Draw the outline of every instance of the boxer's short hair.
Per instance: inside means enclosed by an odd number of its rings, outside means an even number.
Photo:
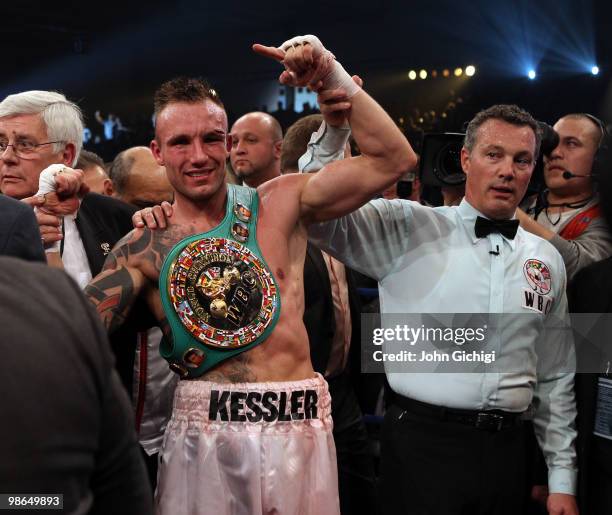
[[[178,77],[163,83],[154,94],[154,115],[156,120],[161,111],[170,104],[178,102],[193,103],[203,102],[209,100],[224,109],[224,106],[216,90],[211,87],[207,81],[201,78]]]

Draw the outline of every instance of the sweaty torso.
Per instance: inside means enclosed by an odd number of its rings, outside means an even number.
[[[310,359],[308,337],[302,320],[304,307],[303,280],[303,270],[306,247],[306,229],[299,221],[299,180],[272,181],[259,189],[260,201],[257,228],[257,240],[263,256],[278,285],[281,299],[281,313],[272,334],[262,343],[223,362],[196,379],[220,382],[246,382],[291,381],[313,377],[314,373]],[[161,303],[158,287],[159,274],[164,260],[173,247],[185,237],[211,230],[213,227],[197,224],[178,224],[173,216],[166,230],[140,230],[130,245],[130,266],[138,268],[148,281],[144,293],[148,303],[168,337],[170,331]]]

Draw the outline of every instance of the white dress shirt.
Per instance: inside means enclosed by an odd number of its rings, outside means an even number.
[[[92,279],[92,275],[88,260],[83,243],[76,224],[76,215],[68,215],[64,217],[64,243],[63,247],[62,260],[65,271],[76,281],[82,290]]]
[[[351,267],[378,280],[381,313],[525,313],[504,327],[503,340],[498,342],[512,373],[386,373],[392,389],[401,395],[436,405],[476,410],[499,409],[515,412],[526,411],[532,402],[535,408],[534,425],[549,468],[549,485],[551,492],[575,493],[576,471],[573,444],[576,435],[573,425],[575,414],[572,373],[566,372],[540,376],[536,364],[535,346],[549,318],[563,319],[567,310],[565,269],[561,256],[550,243],[519,228],[515,239],[511,240],[495,233],[479,239],[474,234],[476,216],[483,216],[465,200],[457,207],[430,208],[414,202],[399,200],[375,200],[343,218],[310,227],[309,237],[313,243]],[[525,291],[531,288],[525,273],[526,262],[532,259],[542,262],[550,273],[550,290],[545,295],[546,311],[538,312],[525,306]]]

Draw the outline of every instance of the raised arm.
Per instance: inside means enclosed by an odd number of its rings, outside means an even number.
[[[399,179],[401,175],[416,166],[416,157],[408,142],[389,116],[371,97],[355,84],[350,76],[313,35],[290,39],[278,48],[255,45],[254,50],[261,54],[284,63],[285,70],[280,77],[280,83],[296,86],[309,86],[319,91],[342,90],[346,96],[347,106],[351,106],[348,116],[348,122],[362,154],[358,157],[343,160],[327,165],[317,174],[304,181],[300,202],[300,215],[305,222],[317,222],[339,217],[358,208]]]
[[[147,230],[135,229],[119,241],[107,257],[102,271],[87,285],[84,291],[95,307],[109,333],[111,333],[122,325],[136,299],[146,285],[147,279],[138,267],[134,265],[134,261],[138,262],[138,255],[144,250]]]

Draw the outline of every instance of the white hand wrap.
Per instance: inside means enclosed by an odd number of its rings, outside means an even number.
[[[39,179],[39,189],[35,196],[43,196],[47,193],[55,192],[56,186],[55,178],[57,174],[62,172],[66,166],[59,164],[52,164],[41,172]],[[45,252],[50,253],[60,253],[61,243],[62,242],[58,241],[51,244],[45,244]]]
[[[323,89],[328,90],[343,88],[350,99],[361,89],[352,79],[339,62],[335,60],[335,56],[329,50],[325,49],[320,40],[315,35],[306,35],[304,36],[297,36],[286,41],[279,47],[285,51],[292,47],[302,45],[307,43],[311,45],[313,49],[313,57],[316,67],[310,83],[317,83],[319,80],[323,82]],[[288,70],[293,76],[294,72]]]
[[[36,194],[38,196],[55,191],[56,189],[56,185],[55,178],[57,174],[62,172],[66,167],[65,165],[57,164],[53,164],[48,167],[42,171],[39,177],[39,188]]]

